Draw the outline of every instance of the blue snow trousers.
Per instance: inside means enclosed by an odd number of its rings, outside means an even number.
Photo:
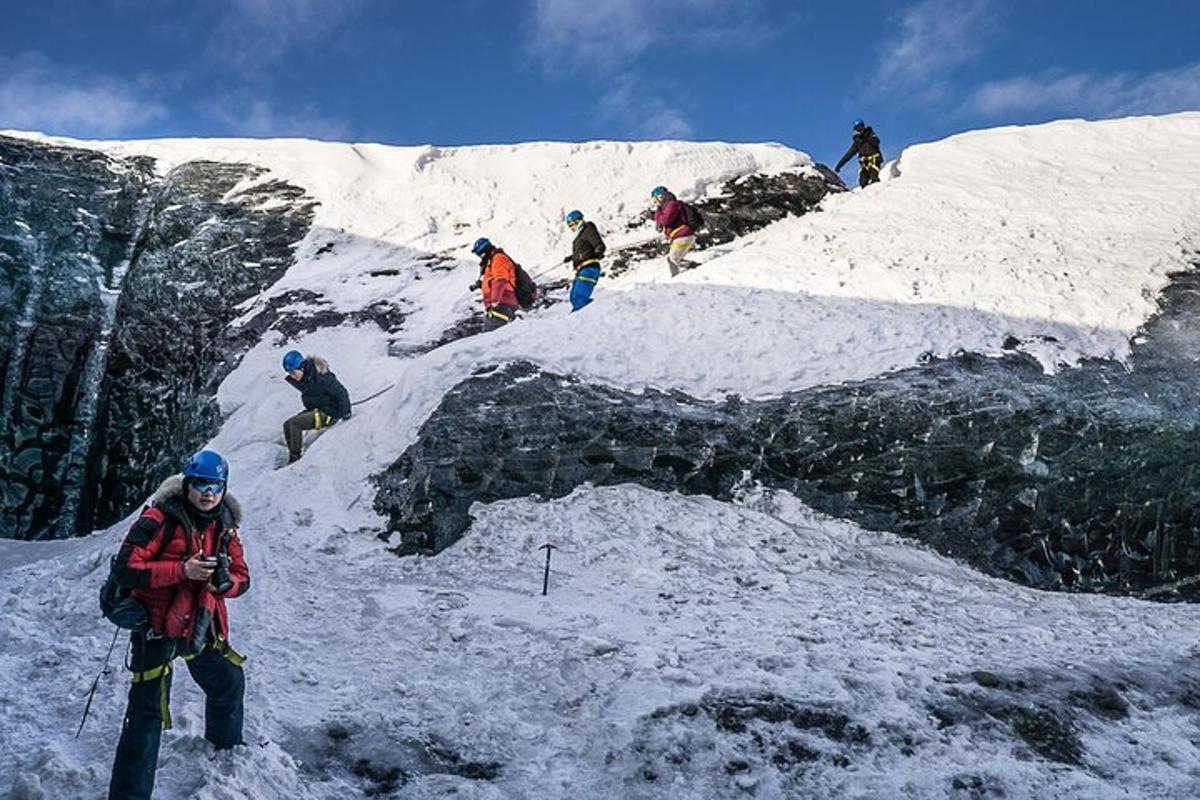
[[[571,285],[569,298],[572,306],[572,311],[577,311],[592,302],[592,295],[595,285],[601,274],[600,265],[584,266],[577,272],[574,280]]]
[[[169,718],[166,714],[170,696],[171,670],[167,669],[157,676],[144,680],[135,680],[130,689],[127,708],[114,762],[109,789],[109,800],[150,800],[153,789],[162,729]],[[242,744],[244,679],[243,669],[209,647],[186,663],[192,677],[206,694],[206,715],[205,738],[221,750]],[[171,663],[177,642],[165,639],[146,639],[141,633],[133,633],[131,667],[135,677],[155,672],[158,667]]]

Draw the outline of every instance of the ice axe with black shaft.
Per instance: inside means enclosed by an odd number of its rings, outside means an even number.
[[[551,555],[552,550],[557,549],[555,545],[548,543],[537,548],[546,550],[546,558],[544,572],[542,595],[545,596],[548,592],[548,583],[550,571]]]

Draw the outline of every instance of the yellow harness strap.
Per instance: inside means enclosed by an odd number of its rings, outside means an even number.
[[[222,655],[232,664],[240,667],[246,661],[246,657],[232,648],[226,640],[218,638],[211,648]]]
[[[172,719],[169,708],[168,685],[166,678],[172,671],[171,660],[145,671],[132,673],[132,682],[136,684],[160,679],[160,714],[164,730],[172,728]],[[212,650],[222,655],[232,664],[239,667],[246,661],[246,657],[235,650],[224,639],[218,638],[211,646]],[[194,659],[197,654],[191,654],[184,657],[187,662]]]
[[[688,225],[685,222],[684,224],[677,227],[667,232],[667,238],[671,239],[680,231]]]
[[[878,172],[880,169],[881,153],[874,153],[860,158],[860,167]]]
[[[160,714],[164,730],[172,728],[172,721],[169,708],[168,695],[168,684],[166,677],[171,673],[171,662],[167,661],[163,664],[148,670],[133,673],[132,680],[134,684],[156,680],[160,680]]]
[[[507,322],[511,321],[511,317],[493,309],[487,309],[487,316],[503,320]]]
[[[595,284],[597,283],[597,279],[577,274],[576,273],[575,280],[588,283]]]
[[[601,263],[599,258],[592,258],[594,259],[589,259],[582,262],[576,266],[576,270],[582,269],[589,266],[594,265],[598,265]]]

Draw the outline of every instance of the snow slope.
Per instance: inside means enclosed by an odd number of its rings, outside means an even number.
[[[1094,123],[1073,122],[972,133],[906,151],[886,184],[827,200],[822,213],[785,221],[703,255],[703,266],[671,282],[654,261],[599,289],[596,305],[572,317],[557,305],[508,328],[404,359],[386,356],[386,337],[369,326],[317,330],[297,346],[328,356],[356,397],[393,382],[398,386],[316,441],[299,464],[277,472],[279,422],[295,408],[295,393],[277,377],[281,341],[254,348],[219,390],[227,421],[213,444],[233,462],[232,490],[243,500],[253,592],[232,604],[236,646],[248,653],[248,750],[213,756],[202,741],[202,701],[186,677],[175,682],[176,731],[165,738],[159,773],[161,797],[339,798],[358,795],[371,778],[353,775],[359,758],[412,773],[400,797],[735,797],[959,797],[978,784],[1017,797],[1192,797],[1200,786],[1194,715],[1177,696],[1178,670],[1192,660],[1198,610],[1107,598],[1046,595],[982,577],[910,544],[816,516],[785,497],[750,496],[739,506],[624,487],[584,490],[549,504],[524,499],[483,507],[464,541],[434,559],[395,559],[374,539],[369,476],[399,456],[447,389],[482,365],[519,357],[621,387],[663,386],[710,398],[732,391],[757,396],[872,375],[961,347],[996,353],[1005,336],[1056,338],[1028,346],[1050,366],[1090,354],[1123,354],[1171,271],[1183,268],[1200,209],[1200,164],[1158,162],[1200,145],[1200,114]],[[746,172],[807,168],[806,156],[777,146],[609,143],[442,149],[312,143],[183,140],[89,145],[162,158],[165,166],[193,158],[251,160],[304,187],[323,204],[297,265],[273,291],[312,288],[348,311],[385,298],[405,304],[410,342],[424,344],[473,308],[474,263],[431,274],[420,259],[444,251],[461,259],[474,237],[487,234],[535,270],[568,250],[560,212],[578,205],[605,230],[620,230],[656,182],[697,195]],[[78,742],[70,738],[112,629],[96,622],[94,595],[124,525],[88,539],[35,546],[0,541],[0,735],[0,788],[19,798],[100,797],[122,711],[123,676],[103,679],[90,724]],[[818,756],[808,766],[782,769],[747,736],[721,730],[701,711],[724,698],[770,693],[843,715],[868,734],[862,743],[815,731],[754,730],[774,747],[797,735]],[[1099,681],[1123,686],[1127,717],[1078,714],[1083,765],[1070,767],[1032,755],[1003,708],[1047,708]],[[543,542],[559,544],[550,597],[539,597]],[[466,777],[462,762],[498,765],[494,780]],[[1001,687],[981,687],[968,676],[976,669],[1002,676]],[[946,707],[967,721],[939,728]],[[652,234],[644,229],[611,236],[614,243]],[[459,755],[431,757],[429,741]]]

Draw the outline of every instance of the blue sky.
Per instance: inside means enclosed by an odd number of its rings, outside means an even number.
[[[1200,2],[1050,0],[917,0],[913,2],[808,2],[763,0],[445,0],[3,0],[0,11],[0,126],[83,137],[236,136],[301,136],[410,144],[454,144],[543,140],[679,138],[785,142],[830,163],[846,148],[851,118],[860,115],[876,126],[889,156],[904,145],[971,128],[1071,117],[1095,118],[1200,108]]]

